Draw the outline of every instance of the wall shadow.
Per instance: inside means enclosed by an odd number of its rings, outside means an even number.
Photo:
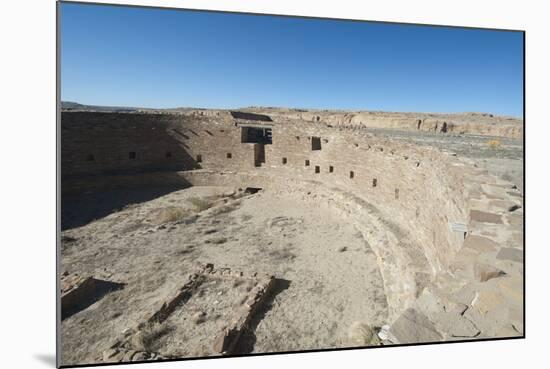
[[[36,354],[37,353],[33,354],[33,356],[36,360],[50,367],[55,368],[56,366],[56,355],[54,354]]]
[[[118,188],[95,191],[90,191],[86,193],[62,195],[61,218],[61,229],[66,230],[82,226],[91,222],[91,221],[105,217],[112,213],[119,211],[131,204],[136,204],[146,202],[184,188],[189,187],[184,185],[169,185],[167,186],[155,186],[151,187],[141,186],[134,188]]]
[[[189,118],[166,115],[153,116],[146,114],[130,114],[83,112],[63,112],[61,122],[61,229],[65,230],[85,225],[93,220],[100,219],[129,205],[146,202],[175,191],[190,187],[190,183],[177,176],[174,172],[202,168],[195,158],[189,153],[185,141],[189,137],[179,132],[189,124]]]
[[[275,284],[269,295],[264,303],[254,315],[249,323],[242,333],[236,346],[233,353],[236,354],[248,354],[253,351],[256,340],[255,330],[261,320],[263,320],[266,314],[272,309],[274,300],[277,295],[290,287],[291,281],[283,279],[276,278],[274,282]]]
[[[239,119],[256,121],[273,122],[270,116],[262,114],[246,112],[238,111],[230,111],[231,116],[236,119]]]
[[[61,168],[62,188],[64,180],[76,179],[97,176],[126,175],[162,171],[177,171],[195,169],[199,169],[200,165],[188,151],[187,141],[189,137],[180,131],[185,130],[190,131],[191,118],[167,115],[133,114],[86,112],[62,112],[61,125]]]
[[[125,284],[103,280],[93,279],[85,286],[86,288],[77,289],[69,296],[62,298],[62,312],[61,310],[62,320],[66,319],[80,311],[85,309],[109,293],[124,288]]]

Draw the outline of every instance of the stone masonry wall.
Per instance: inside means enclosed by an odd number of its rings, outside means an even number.
[[[181,180],[193,184],[193,176],[173,174],[205,171],[224,175],[209,176],[211,181],[221,182],[232,176],[233,183],[263,187],[290,186],[291,179],[304,189],[321,184],[325,193],[345,193],[339,200],[332,195],[323,197],[327,201],[353,202],[357,206],[344,209],[361,227],[361,222],[380,222],[386,241],[383,245],[372,245],[379,258],[389,294],[395,297],[395,313],[407,306],[438,271],[446,268],[462,245],[465,235],[449,231],[449,222],[466,222],[467,214],[460,170],[448,170],[453,159],[442,152],[368,135],[341,130],[298,120],[274,120],[272,132],[273,143],[265,146],[265,163],[260,167],[254,166],[254,144],[241,143],[241,124],[258,124],[258,122],[235,119],[228,115],[204,116],[199,115],[72,112],[62,112],[62,151],[62,190],[84,190],[95,183],[110,184],[137,181],[155,183]],[[320,142],[321,150],[315,150],[312,141]]]

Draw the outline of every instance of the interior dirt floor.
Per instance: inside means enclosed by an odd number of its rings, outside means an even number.
[[[382,280],[374,253],[360,233],[340,219],[328,205],[308,200],[300,193],[277,194],[263,191],[248,195],[236,188],[218,187],[192,187],[167,193],[150,200],[134,203],[82,226],[70,228],[62,232],[62,272],[86,274],[125,284],[124,288],[107,294],[94,304],[62,321],[63,364],[95,362],[115,336],[142,321],[185,281],[187,276],[200,264],[212,263],[217,267],[227,267],[247,273],[258,272],[270,274],[277,278],[275,290],[263,309],[257,314],[239,342],[238,353],[317,349],[349,346],[346,340],[350,325],[360,322],[379,327],[387,323],[387,304]],[[87,193],[88,198],[66,203],[79,207],[82,203],[111,204],[118,192]],[[165,193],[165,189],[147,189],[148,193]],[[67,209],[67,214],[74,218],[78,212]],[[85,223],[77,219],[71,219],[74,224]],[[190,350],[190,355],[201,354]]]

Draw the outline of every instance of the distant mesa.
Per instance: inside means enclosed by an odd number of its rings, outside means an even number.
[[[80,111],[87,111],[110,112],[136,112],[140,110],[139,108],[131,107],[109,106],[105,106],[87,105],[74,102],[66,101],[61,101],[61,109],[67,111],[75,110]]]

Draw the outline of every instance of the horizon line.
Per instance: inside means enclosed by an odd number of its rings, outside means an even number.
[[[491,112],[468,110],[451,112],[445,111],[416,111],[394,110],[366,109],[362,108],[358,109],[332,108],[312,108],[292,106],[260,105],[255,105],[232,107],[215,107],[193,106],[159,107],[136,106],[126,105],[113,105],[91,104],[68,100],[61,99],[59,104],[68,103],[76,104],[89,107],[108,108],[137,109],[160,110],[192,109],[203,110],[228,110],[251,109],[286,109],[312,111],[356,112],[372,112],[387,113],[410,114],[417,114],[460,115],[468,114],[489,115],[497,117],[518,119],[519,120],[523,120],[524,113],[520,116],[502,114]]]

